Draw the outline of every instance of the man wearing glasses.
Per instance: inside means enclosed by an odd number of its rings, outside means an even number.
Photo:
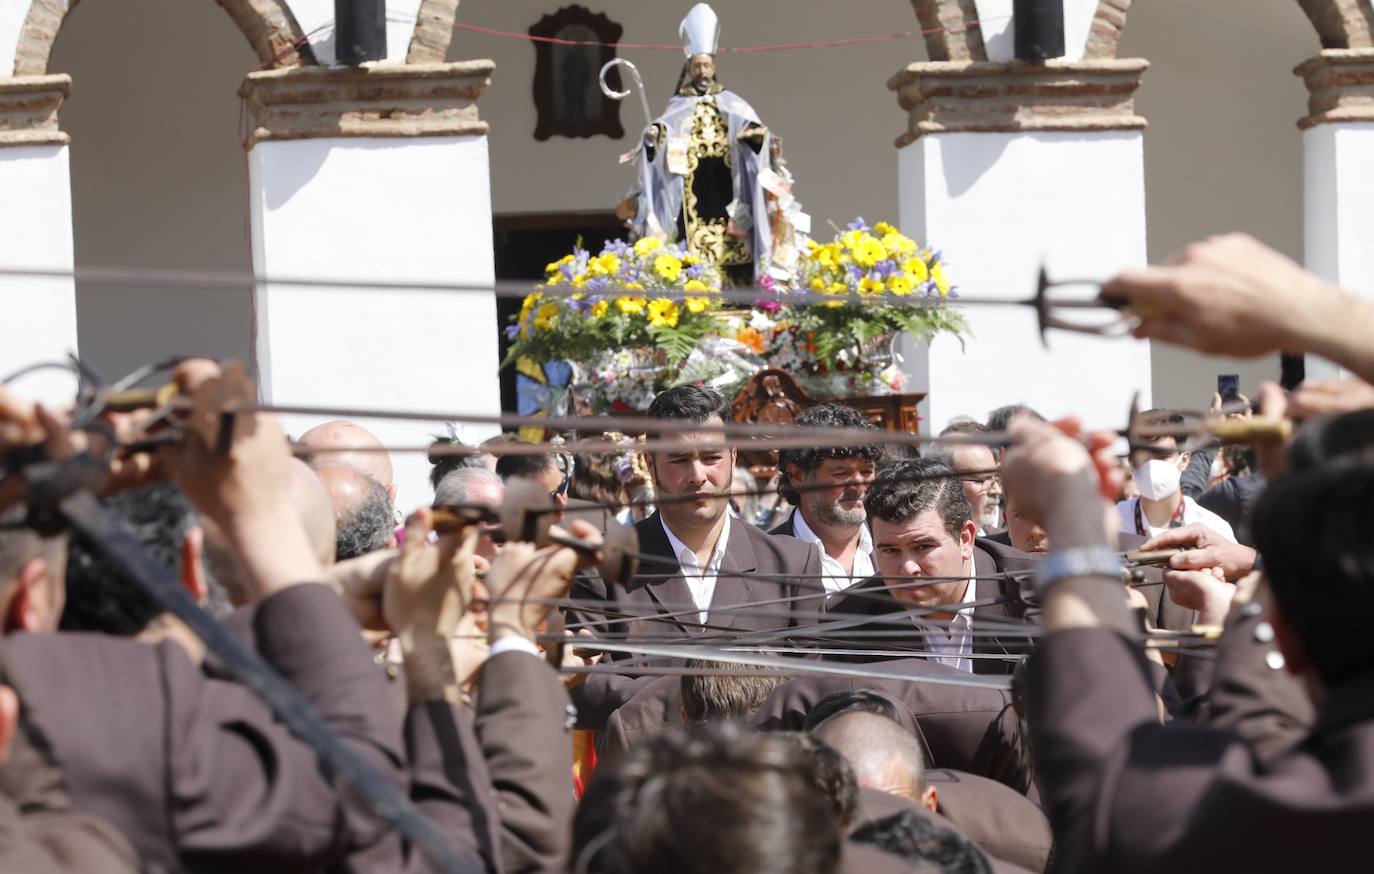
[[[961,439],[978,439],[989,434],[989,429],[974,421],[952,423],[939,434],[940,439],[954,435],[954,441],[936,442],[931,456],[962,474],[961,484],[977,530],[975,535],[983,537],[1002,526],[1002,514],[997,495],[1001,495],[996,476],[997,461],[990,446],[955,442]]]

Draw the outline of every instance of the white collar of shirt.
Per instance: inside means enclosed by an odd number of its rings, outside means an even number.
[[[1187,525],[1197,523],[1204,525],[1231,542],[1236,542],[1234,532],[1229,524],[1225,520],[1204,508],[1193,499],[1184,495],[1182,501],[1182,524]],[[1138,534],[1136,530],[1137,509],[1140,499],[1136,497],[1117,503],[1117,509],[1119,516],[1119,531]],[[1146,536],[1152,537],[1169,530],[1167,526],[1157,527],[1150,525],[1147,520],[1146,525],[1149,532]]]
[[[706,625],[719,570],[724,557],[732,522],[730,514],[726,513],[724,523],[711,556],[705,568],[700,567],[694,552],[677,537],[667,525],[661,515],[660,522],[677,559],[692,596],[694,604],[699,609],[699,622]]]
[[[792,515],[794,537],[804,542],[817,544],[820,550],[823,574],[822,582],[827,592],[832,594],[874,576],[876,572],[872,558],[873,542],[871,534],[866,524],[860,526],[859,543],[855,553],[852,573],[846,573],[839,561],[828,554],[821,540],[808,525],[800,509],[795,508]]]

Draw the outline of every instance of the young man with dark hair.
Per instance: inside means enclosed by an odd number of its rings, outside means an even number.
[[[1132,474],[1139,496],[1117,503],[1120,530],[1149,538],[1168,530],[1192,524],[1203,524],[1228,540],[1235,542],[1233,530],[1227,522],[1183,493],[1181,479],[1190,459],[1190,453],[1180,451],[1179,440],[1171,435],[1147,441],[1149,448],[1133,448],[1129,456]],[[1141,417],[1146,426],[1182,427],[1186,422],[1181,414],[1167,410],[1157,409],[1144,412]]]
[[[624,634],[637,641],[655,637],[699,636],[712,629],[733,632],[780,630],[816,622],[824,592],[818,590],[821,566],[818,550],[791,537],[770,535],[729,515],[728,504],[736,458],[735,450],[723,448],[723,425],[731,418],[728,400],[712,389],[684,385],[658,394],[649,410],[651,430],[655,420],[666,423],[655,436],[674,445],[648,455],[659,499],[658,512],[636,524],[640,553],[661,558],[641,560],[637,579],[625,585],[593,576],[583,578],[574,591],[574,599],[588,609],[573,613],[575,620],[601,633]],[[610,714],[654,678],[600,673],[589,676],[572,690],[581,728],[602,728]],[[731,609],[761,601],[788,615],[778,617]],[[616,619],[628,612],[644,618]]]
[[[738,721],[749,719],[775,687],[785,680],[785,674],[746,666],[700,660],[689,660],[685,666],[696,673],[686,674],[680,680],[683,722],[694,725],[733,720]]]
[[[835,593],[871,576],[874,572],[872,540],[863,503],[882,451],[878,443],[859,446],[819,446],[815,448],[781,450],[777,464],[779,494],[796,507],[787,520],[770,533],[787,535],[820,546],[826,591]],[[810,407],[795,420],[796,426],[875,431],[866,417],[857,410],[838,404],[828,403]]]
[[[868,493],[865,503],[874,540],[878,573],[827,607],[840,615],[857,613],[882,617],[863,627],[875,630],[911,629],[912,637],[907,643],[939,654],[934,660],[970,673],[1010,673],[1016,661],[1002,658],[974,658],[978,655],[1015,655],[1024,650],[1024,641],[972,634],[978,620],[1002,620],[1019,616],[1016,582],[997,575],[1005,571],[1025,571],[1033,566],[1034,558],[979,537],[956,472],[945,465],[922,458],[893,464],[879,473]]]

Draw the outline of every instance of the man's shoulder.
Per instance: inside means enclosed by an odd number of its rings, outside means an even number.
[[[736,518],[731,525],[740,527],[757,553],[762,550],[775,556],[783,563],[789,565],[794,564],[799,567],[806,565],[816,553],[815,545],[803,541],[790,534],[770,533]]]
[[[975,549],[980,550],[989,556],[998,568],[1019,568],[1033,566],[1040,558],[1036,555],[1024,552],[1015,548],[1008,543],[985,537],[977,537],[975,541]]]

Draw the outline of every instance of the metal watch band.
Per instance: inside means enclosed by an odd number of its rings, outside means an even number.
[[[1063,580],[1078,577],[1104,577],[1120,580],[1123,561],[1116,550],[1106,546],[1084,546],[1050,552],[1038,565],[1034,581],[1034,589],[1038,595],[1043,595],[1048,588]]]

